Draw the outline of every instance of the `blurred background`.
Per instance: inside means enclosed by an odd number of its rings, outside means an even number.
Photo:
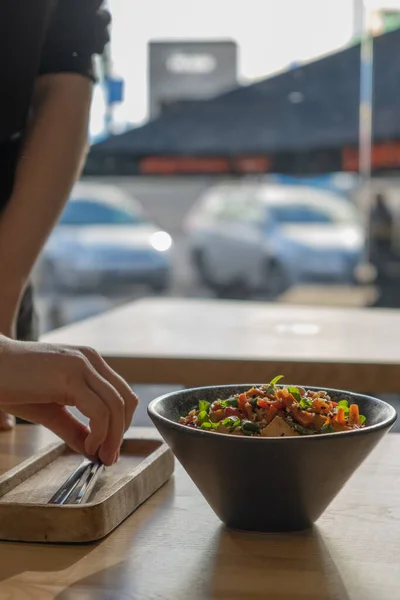
[[[97,65],[99,76],[94,95],[89,150],[85,171],[39,261],[35,275],[42,332],[82,319],[134,298],[152,295],[229,298],[298,304],[400,307],[400,253],[398,233],[400,218],[400,1],[388,0],[250,0],[234,3],[223,0],[189,3],[182,0],[150,0],[140,4],[126,0],[108,0],[108,7],[113,16],[112,41]]]

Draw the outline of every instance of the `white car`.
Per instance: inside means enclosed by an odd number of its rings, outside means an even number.
[[[229,295],[240,287],[242,291],[265,291],[274,298],[296,282],[315,281],[352,282],[356,268],[362,260],[364,245],[364,230],[360,216],[354,205],[344,197],[332,192],[303,186],[232,183],[209,188],[196,203],[186,219],[185,226],[192,258],[204,283],[218,293]]]
[[[148,219],[139,203],[127,193],[117,187],[104,184],[92,184],[85,181],[76,185],[58,224],[51,235],[40,258],[37,270],[38,285],[45,291],[57,291],[73,293],[93,292],[112,292],[122,287],[140,284],[148,286],[152,291],[161,293],[168,289],[171,272],[171,260],[170,251],[172,240],[169,234],[163,231]]]

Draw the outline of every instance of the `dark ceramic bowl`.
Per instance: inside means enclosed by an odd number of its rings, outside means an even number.
[[[335,390],[328,390],[333,400],[347,399],[359,405],[361,414],[366,415],[368,427],[355,431],[307,436],[276,438],[255,438],[221,434],[187,427],[178,423],[180,416],[184,416],[198,405],[199,400],[211,401],[247,391],[252,385],[238,385],[190,389],[168,394],[156,399],[149,404],[148,412],[153,422],[176,456],[222,522],[232,528],[263,532],[290,531],[308,528],[318,519],[354,472],[396,421],[396,411],[388,404],[373,397]]]

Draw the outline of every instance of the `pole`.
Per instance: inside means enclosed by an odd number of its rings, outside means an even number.
[[[361,40],[360,59],[360,90],[359,113],[359,172],[367,198],[365,219],[366,233],[365,258],[365,263],[370,265],[370,252],[371,248],[370,231],[371,195],[371,166],[373,131],[373,85],[374,63],[374,55],[373,36],[369,24],[369,15],[364,1],[363,3],[364,19],[363,18],[364,26]]]

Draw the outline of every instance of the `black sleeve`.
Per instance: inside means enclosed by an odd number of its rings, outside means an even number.
[[[101,54],[106,44],[109,40],[108,31],[108,26],[110,22],[110,16],[108,12],[101,9],[102,0],[57,0],[51,18],[43,49],[39,73],[39,75],[65,72],[81,74],[94,80],[92,60],[94,54]]]

